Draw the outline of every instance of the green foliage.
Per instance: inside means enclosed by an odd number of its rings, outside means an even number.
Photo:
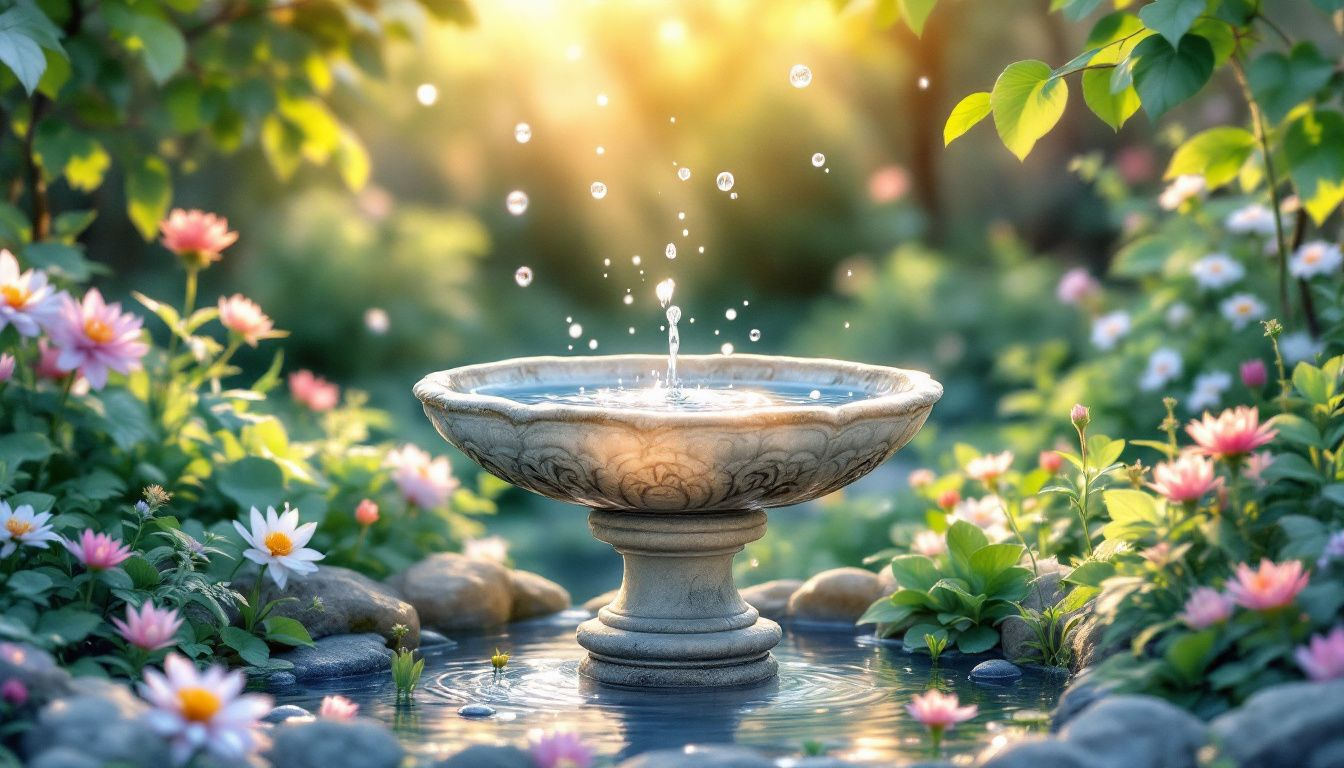
[[[1009,66],[998,78],[991,93],[990,101],[996,128],[1005,145],[1021,160],[1025,159],[1038,139],[1050,131],[1062,116],[1068,97],[1067,84],[1063,79],[1056,78],[1048,65],[1039,61],[1022,61]]]
[[[391,675],[396,686],[399,698],[409,699],[418,683],[423,671],[424,663],[424,658],[417,659],[413,651],[405,649],[398,649],[394,654],[391,660]]]

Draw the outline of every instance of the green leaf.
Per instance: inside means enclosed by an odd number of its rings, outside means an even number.
[[[903,645],[906,650],[914,650],[926,648],[927,644],[924,638],[929,635],[936,635],[937,633],[945,631],[943,627],[937,624],[929,623],[923,623],[910,627],[905,633],[903,639]]]
[[[220,639],[227,646],[238,652],[239,656],[246,662],[254,666],[263,667],[267,665],[270,660],[269,648],[264,641],[241,628],[229,626],[220,629]]]
[[[1283,453],[1275,456],[1274,461],[1261,472],[1261,478],[1268,482],[1284,479],[1296,480],[1313,485],[1320,485],[1322,481],[1321,474],[1304,458],[1294,453]]]
[[[109,9],[108,16],[110,24],[120,35],[128,50],[139,52],[151,76],[156,83],[163,84],[181,69],[186,60],[187,46],[182,32],[168,20],[159,16],[136,12],[122,6],[115,11]]]
[[[1322,369],[1305,362],[1300,362],[1295,367],[1292,374],[1292,381],[1294,389],[1306,400],[1313,405],[1327,405],[1334,394],[1335,388],[1332,380]]]
[[[976,552],[989,544],[986,534],[977,526],[963,520],[958,520],[951,525],[946,535],[948,552],[953,562],[962,564],[965,568],[969,568],[971,558]]]
[[[1284,151],[1289,167],[1289,173],[1305,208],[1319,227],[1344,198],[1344,116],[1335,111],[1317,109],[1306,113],[1290,124],[1284,139]]]
[[[55,452],[55,448],[47,437],[41,433],[27,432],[16,432],[0,437],[0,463],[4,464],[12,475],[13,471],[23,463],[44,460]]]
[[[1210,189],[1216,189],[1236,179],[1242,167],[1256,145],[1256,139],[1250,132],[1238,127],[1224,126],[1203,131],[1190,138],[1177,149],[1163,177],[1169,180],[1181,175],[1203,175]]]
[[[216,481],[221,493],[237,504],[240,509],[245,511],[254,506],[263,509],[269,506],[278,506],[284,497],[285,487],[283,471],[275,462],[261,457],[250,456],[218,469]]]
[[[86,282],[95,271],[95,265],[85,258],[83,248],[79,246],[51,241],[42,241],[29,244],[23,248],[23,256],[31,265],[47,271],[62,278],[77,282]]]
[[[45,641],[55,646],[65,646],[81,641],[102,623],[102,617],[97,614],[70,607],[66,607],[52,611],[45,611],[40,615],[34,634],[42,636]]]
[[[929,590],[940,577],[936,565],[927,557],[921,555],[907,554],[893,558],[890,567],[897,584],[900,588],[924,591]]]
[[[991,627],[978,625],[965,630],[958,638],[956,644],[959,651],[970,654],[975,654],[987,652],[997,645],[1000,640],[999,632]]]
[[[923,31],[928,17],[936,5],[937,0],[898,0],[898,5],[903,19],[907,25],[916,36],[922,36]]]
[[[334,161],[344,183],[349,190],[358,191],[364,187],[369,178],[371,165],[369,156],[364,146],[354,134],[347,130],[342,130],[338,147],[334,155]]]
[[[1156,0],[1140,9],[1138,15],[1147,27],[1161,34],[1173,47],[1178,45],[1191,26],[1206,8],[1206,0]]]
[[[1117,131],[1137,112],[1140,106],[1140,100],[1136,90],[1132,87],[1127,87],[1114,94],[1111,89],[1111,72],[1101,69],[1094,69],[1083,72],[1082,85],[1084,101],[1092,112],[1105,123]]]
[[[42,572],[33,570],[23,570],[12,573],[5,584],[10,592],[29,598],[37,598],[54,586],[51,578]]]
[[[1267,118],[1273,123],[1278,123],[1295,107],[1327,85],[1333,73],[1333,63],[1323,58],[1313,43],[1301,42],[1294,46],[1288,55],[1278,52],[1269,52],[1258,57],[1247,67],[1247,79],[1254,97]]]
[[[40,10],[27,3],[20,3],[0,14],[0,62],[7,66],[30,95],[34,92],[47,68],[47,59],[42,49],[46,48],[64,55],[58,40],[60,32]]]
[[[1103,0],[1052,0],[1050,10],[1053,11],[1062,9],[1066,18],[1076,22],[1089,15],[1101,4]]]
[[[1174,249],[1170,241],[1158,235],[1147,235],[1134,240],[1123,246],[1114,256],[1110,269],[1111,274],[1120,277],[1141,277],[1162,272]]]
[[[1187,35],[1181,38],[1179,47],[1174,47],[1163,37],[1155,35],[1142,40],[1135,48],[1131,57],[1138,59],[1133,66],[1133,81],[1143,107],[1153,121],[1175,106],[1197,93],[1210,79],[1213,69],[1214,54],[1210,43],[1199,35]]]
[[[1020,544],[998,543],[983,547],[971,555],[970,562],[972,571],[981,581],[986,581],[1005,569],[1014,566],[1022,556],[1024,549]]]
[[[1099,587],[1104,580],[1114,575],[1116,571],[1115,565],[1109,562],[1093,561],[1087,561],[1072,570],[1069,575],[1064,581],[1069,583],[1086,587]]]
[[[132,580],[135,589],[148,590],[158,585],[161,580],[161,575],[157,568],[142,557],[137,555],[128,559],[121,564],[122,568]]]
[[[128,170],[125,190],[129,217],[145,241],[151,240],[157,235],[159,223],[167,212],[172,200],[171,179],[168,168],[163,160],[155,156],[147,156]]]
[[[1290,443],[1321,449],[1326,447],[1320,432],[1316,426],[1302,417],[1292,414],[1284,413],[1274,417],[1270,423],[1278,433],[1279,438]]]
[[[1211,659],[1211,653],[1218,630],[1207,629],[1202,631],[1181,636],[1169,647],[1164,655],[1165,660],[1187,681],[1197,681]]]
[[[913,607],[906,605],[895,605],[888,596],[875,601],[856,622],[856,625],[875,624],[899,624],[909,618],[916,611]]]
[[[53,221],[52,230],[59,237],[72,239],[77,237],[93,223],[97,216],[97,211],[92,209],[83,211],[66,211],[56,215]],[[83,278],[80,283],[88,278]]]
[[[272,616],[262,621],[266,631],[267,640],[291,646],[305,646],[312,647],[314,643],[308,631],[303,624],[292,618],[281,616]]]
[[[954,107],[945,124],[943,134],[945,146],[949,145],[990,113],[991,109],[990,101],[991,95],[987,92],[976,92],[965,97]]]
[[[1050,66],[1038,60],[1028,60],[1014,63],[1008,66],[996,81],[991,96],[991,106],[996,127],[1002,141],[1020,160],[1024,160],[1039,139],[1051,130],[1061,117],[1067,102],[1067,82],[1052,77]]]

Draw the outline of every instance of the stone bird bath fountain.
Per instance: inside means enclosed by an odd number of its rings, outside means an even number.
[[[655,385],[667,357],[648,355],[525,358],[435,372],[422,379],[413,390],[440,434],[486,470],[519,487],[556,499],[590,508],[589,525],[595,537],[613,546],[624,558],[624,579],[617,598],[578,628],[577,640],[588,652],[580,673],[608,684],[644,687],[739,686],[775,677],[777,666],[769,651],[781,640],[781,628],[742,600],[732,580],[732,559],[746,544],[765,535],[766,510],[816,499],[854,482],[888,459],[918,432],[943,389],[921,372],[836,361],[736,354],[681,357],[680,380],[674,362],[667,380],[683,385],[672,391]]]

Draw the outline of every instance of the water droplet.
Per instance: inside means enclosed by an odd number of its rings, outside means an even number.
[[[761,337],[761,333],[759,329],[752,329],[749,333],[749,339],[753,342],[759,341]]]
[[[572,316],[566,316],[565,321],[567,323],[571,323],[574,321],[573,320]]]
[[[706,251],[704,246],[700,246],[698,247],[698,251],[701,255],[702,254]]]
[[[632,264],[636,266],[640,265],[642,260],[640,255],[634,255],[632,258]]]
[[[677,251],[676,247],[674,243],[668,243],[665,249],[665,254],[668,259],[675,259],[677,255]]]
[[[719,173],[716,179],[716,186],[722,191],[728,191],[732,189],[735,180],[733,174],[727,171],[724,171]]]
[[[666,307],[671,302],[675,288],[675,282],[669,278],[657,284],[655,291],[656,296],[661,306]]]
[[[583,333],[582,325],[577,323],[573,323],[569,326],[568,333],[571,338],[577,339],[581,337]]]
[[[930,84],[930,79],[926,76],[922,76],[918,78],[918,86],[920,90],[927,90]]]
[[[678,214],[678,220],[680,220],[684,221],[686,216],[686,215],[684,211],[679,211]]]
[[[811,162],[814,167],[822,167],[826,161],[825,154],[818,152],[812,155]]]
[[[514,135],[517,143],[524,144],[529,142],[532,137],[532,130],[529,124],[525,122],[519,122],[515,127]]]
[[[596,350],[598,347],[598,341],[595,339],[590,339],[588,343],[588,348],[591,350]]]
[[[417,101],[422,105],[427,107],[435,104],[438,98],[438,90],[436,86],[430,83],[423,83],[417,87],[415,93]]]
[[[845,321],[843,325],[844,329],[848,329],[851,327],[851,323],[849,321]]]
[[[730,343],[725,343],[720,347],[721,354],[725,355],[729,355],[733,354],[734,350],[734,346]]]
[[[736,319],[737,315],[736,309],[730,308],[725,311],[725,316],[727,320],[731,321]]]
[[[516,190],[509,193],[506,198],[506,207],[509,212],[516,216],[522,215],[527,210],[529,203],[529,199],[526,193],[520,190]]]
[[[830,173],[830,169],[825,167],[824,172],[828,174]]]
[[[738,199],[738,194],[737,192],[733,192],[731,193],[730,194],[730,200],[734,200]]]
[[[605,107],[609,104],[609,99],[606,93],[605,92],[597,94],[596,99],[596,104],[600,107]]]
[[[689,235],[689,230],[684,228],[682,231],[682,236],[684,237],[688,237]]]
[[[814,389],[809,392],[809,398],[813,400],[819,400],[821,395],[819,390]]]
[[[526,287],[530,285],[533,279],[533,273],[530,267],[524,266],[520,266],[515,273],[515,282],[521,287]]]
[[[631,335],[633,335],[636,333],[636,329],[633,327],[629,327],[627,332]]]
[[[812,81],[812,73],[809,67],[802,64],[796,64],[789,70],[789,80],[792,86],[796,88],[806,88]]]
[[[600,156],[605,154],[605,149],[602,145],[598,145],[595,150],[596,154]]]
[[[677,176],[680,180],[685,181],[689,180],[691,176],[691,170],[687,167],[682,167],[677,170]]]
[[[673,305],[667,308],[666,316],[670,324],[675,325],[680,321],[682,313],[679,307],[675,305]]]
[[[610,258],[604,258],[603,262],[604,266],[610,267],[611,262]]]
[[[677,116],[673,115],[666,120],[670,123],[674,123],[677,122]]]
[[[633,296],[628,294],[622,298],[623,303],[630,306],[633,302]]]
[[[744,307],[749,306],[749,301],[747,300],[743,300],[742,304]]]
[[[602,181],[594,181],[589,188],[594,199],[601,199],[605,197],[607,193],[607,187]]]

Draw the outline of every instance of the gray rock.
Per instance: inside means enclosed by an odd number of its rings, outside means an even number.
[[[1065,596],[1065,590],[1061,582],[1067,569],[1063,569],[1054,558],[1037,561],[1039,577],[1035,579],[1028,594],[1021,602],[1024,607],[1039,611],[1055,604]],[[1035,632],[1024,619],[1018,616],[1009,616],[999,626],[1003,655],[1008,659],[1025,661],[1039,658],[1039,653],[1026,644],[1036,640]]]
[[[1184,710],[1156,697],[1133,695],[1113,695],[1087,708],[1060,731],[1060,738],[1087,753],[1095,768],[1193,768],[1198,764],[1197,753],[1208,741],[1208,732],[1204,722]]]
[[[391,731],[375,721],[359,718],[348,721],[321,719],[310,722],[285,724],[275,729],[272,736],[272,747],[266,755],[273,765],[289,768],[331,768],[336,765],[345,768],[398,768],[403,756],[403,749]]]
[[[773,768],[774,762],[755,751],[744,747],[732,746],[706,746],[690,745],[681,750],[664,750],[647,752],[620,763],[620,768],[685,768],[690,765],[699,768]]]
[[[1074,669],[1094,666],[1109,655],[1101,644],[1106,625],[1092,613],[1091,605],[1083,610],[1084,616],[1078,623],[1068,639],[1072,654],[1071,663]]]
[[[57,747],[43,752],[28,763],[29,768],[103,768],[103,763],[79,750],[69,747]]]
[[[270,673],[265,680],[267,689],[272,691],[279,690],[295,685],[297,681],[296,677],[293,673],[283,670]]]
[[[774,620],[780,620],[786,618],[789,601],[793,594],[802,586],[803,582],[797,579],[777,579],[748,587],[741,590],[742,599],[757,609],[761,616]]]
[[[1337,768],[1344,765],[1344,740],[1338,740],[1314,751],[1307,768]]]
[[[807,580],[789,599],[787,611],[791,619],[806,621],[854,623],[874,601],[883,596],[885,587],[877,574],[860,568],[848,567],[824,571]]]
[[[1064,691],[1051,714],[1051,731],[1057,731],[1086,709],[1111,694],[1115,684],[1103,683],[1093,680],[1086,669],[1079,673]]]
[[[1296,682],[1267,688],[1253,695],[1239,708],[1218,716],[1211,722],[1211,729],[1223,755],[1241,766],[1284,766],[1333,765],[1326,761],[1344,751],[1344,679],[1330,682]]]
[[[492,716],[496,714],[496,710],[491,706],[479,703],[470,703],[459,708],[457,712],[460,716],[470,718],[483,718]]]
[[[455,642],[440,633],[432,630],[422,629],[420,633],[420,648],[426,648],[447,645]]]
[[[970,671],[970,678],[975,681],[1002,684],[1013,682],[1022,677],[1022,670],[1016,665],[1003,659],[989,659],[978,664]]]
[[[581,607],[590,613],[596,614],[601,608],[606,606],[612,602],[619,593],[619,589],[614,589],[589,599]]]
[[[43,753],[55,750],[73,750],[101,764],[117,763],[136,767],[155,768],[172,763],[167,742],[152,731],[142,718],[149,707],[127,688],[104,680],[82,678],[71,682],[71,696],[52,701],[40,711],[34,728],[26,734],[25,741],[28,757],[35,761]],[[51,761],[63,760],[59,752]]]
[[[419,644],[420,620],[414,607],[394,589],[347,568],[323,565],[314,573],[290,579],[285,590],[281,590],[269,579],[265,580],[261,592],[262,603],[284,597],[293,597],[297,600],[278,604],[272,614],[293,618],[303,623],[313,638],[347,634],[379,633],[390,646],[394,642],[392,628],[399,624],[410,629],[401,642],[405,648],[416,648]],[[237,579],[236,588],[249,595],[255,574]],[[314,599],[320,600],[320,608],[314,606]]]
[[[528,752],[511,746],[473,745],[457,753],[438,764],[438,768],[536,768],[536,763]]]
[[[23,643],[0,642],[0,681],[18,679],[28,691],[28,700],[25,704],[25,709],[34,711],[54,699],[70,693],[71,676],[58,665],[53,657],[45,651]]]
[[[305,709],[299,706],[286,704],[275,707],[266,715],[262,718],[263,722],[277,724],[293,718],[312,718],[312,713]]]
[[[1094,763],[1090,761],[1087,753],[1075,745],[1057,740],[1048,739],[1035,741],[1025,741],[1012,745],[984,764],[981,768],[1094,768]]]
[[[570,594],[560,585],[538,574],[522,570],[514,570],[509,574],[512,599],[509,621],[515,621],[557,613],[566,609],[571,605]]]
[[[299,647],[277,656],[293,664],[292,673],[299,682],[304,682],[385,672],[389,669],[392,652],[387,648],[381,635],[370,633],[358,635],[335,635],[318,639],[313,648]]]
[[[511,616],[512,594],[508,569],[491,561],[469,559],[457,553],[439,553],[425,559],[388,580],[416,609],[423,625],[444,632],[481,629],[501,625],[507,622]]]

